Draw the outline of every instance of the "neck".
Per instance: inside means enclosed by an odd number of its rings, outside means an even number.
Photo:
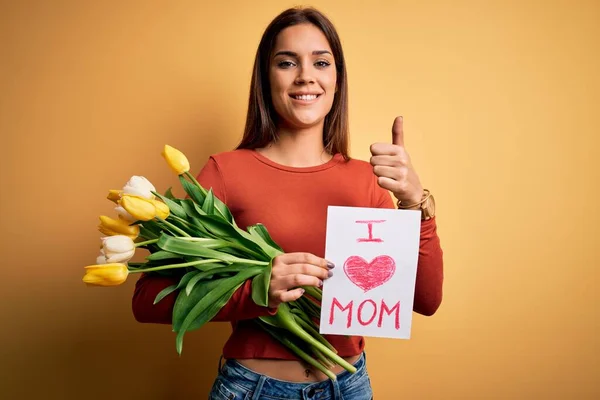
[[[325,149],[323,145],[323,122],[316,126],[304,129],[300,129],[283,126],[278,128],[278,139],[267,146],[256,150],[273,161],[286,166],[295,167],[310,167],[323,164],[331,160],[332,156]]]

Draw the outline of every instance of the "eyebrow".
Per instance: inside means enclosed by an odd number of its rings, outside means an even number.
[[[273,56],[275,57],[281,55],[285,55],[293,57],[297,57],[299,55],[296,53],[291,51],[285,50],[281,51],[279,51]],[[332,55],[331,51],[325,50],[316,50],[312,52],[312,55],[320,55],[327,54]]]

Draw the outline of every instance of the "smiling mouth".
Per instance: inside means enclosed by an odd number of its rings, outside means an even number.
[[[320,95],[321,94],[309,94],[305,95],[290,95],[293,99],[305,101],[309,101],[317,99]]]

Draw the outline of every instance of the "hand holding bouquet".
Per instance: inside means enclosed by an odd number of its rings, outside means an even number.
[[[285,258],[284,252],[273,240],[262,223],[250,226],[244,230],[238,227],[228,207],[213,194],[212,189],[204,189],[189,172],[190,165],[186,157],[178,150],[166,145],[162,154],[170,168],[176,173],[188,197],[183,199],[174,197],[169,188],[162,196],[148,180],[140,176],[133,176],[121,190],[109,190],[108,199],[116,203],[117,219],[101,215],[99,229],[106,236],[102,238],[102,248],[95,265],[87,266],[83,280],[87,285],[102,286],[115,286],[125,282],[129,274],[141,272],[167,274],[180,278],[178,283],[166,288],[156,296],[155,304],[171,293],[177,292],[172,321],[173,329],[176,334],[176,350],[181,355],[184,333],[198,329],[213,318],[229,300],[235,291],[248,279],[252,279],[252,299],[258,306],[269,307],[269,289],[273,264]],[[259,326],[289,348],[294,354],[335,380],[336,376],[328,369],[336,363],[354,374],[356,368],[337,355],[336,350],[318,331],[321,291],[315,287],[305,286],[303,295],[294,301],[279,303],[276,315],[259,317],[254,320]],[[150,252],[142,263],[129,262],[139,247]]]

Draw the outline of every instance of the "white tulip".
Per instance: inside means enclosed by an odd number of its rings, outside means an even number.
[[[138,196],[148,199],[154,199],[155,197],[152,193],[152,191],[157,191],[149,180],[142,176],[132,176],[123,188],[123,194],[126,194]]]
[[[136,220],[135,218],[121,206],[118,206],[114,208],[117,214],[127,221],[131,222],[135,222]]]
[[[115,235],[115,236],[102,237],[102,252],[104,255],[107,263],[124,263],[130,260],[133,256],[135,252],[135,245],[133,241],[130,237],[123,235]]]
[[[96,260],[96,264],[107,264],[107,261],[106,256],[103,250],[100,250],[100,254],[97,258]]]

